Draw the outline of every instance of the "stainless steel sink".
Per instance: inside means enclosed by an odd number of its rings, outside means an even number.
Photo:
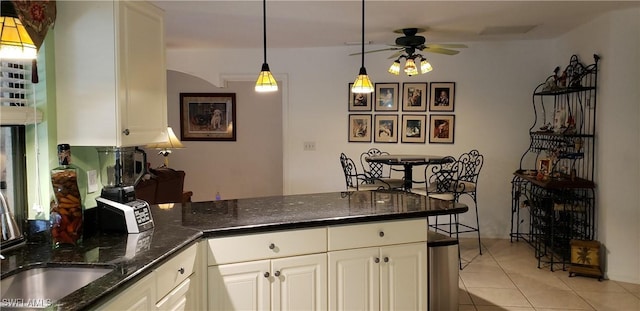
[[[54,266],[50,267],[36,267],[16,273],[0,280],[0,287],[1,297],[3,302],[14,301],[18,303],[27,301],[44,302],[53,302],[66,296],[114,270],[112,267],[98,266]]]

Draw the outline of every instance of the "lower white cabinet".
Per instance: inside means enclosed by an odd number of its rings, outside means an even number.
[[[191,284],[191,279],[187,278],[156,304],[156,310],[178,311],[182,311],[187,310],[187,304],[189,300],[189,291]],[[196,310],[191,308],[188,310]]]
[[[328,253],[329,269],[329,310],[427,310],[427,250],[426,243],[413,243],[409,244],[333,251]]]
[[[268,260],[263,260],[213,266],[208,267],[209,291],[209,310],[326,310],[327,268],[326,253],[290,257]]]
[[[119,310],[126,311],[142,311],[155,310],[156,296],[156,283],[155,274],[152,272],[131,286],[130,286],[123,292],[107,302],[99,306],[96,310],[103,311]]]

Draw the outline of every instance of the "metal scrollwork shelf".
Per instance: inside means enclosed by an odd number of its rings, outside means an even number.
[[[564,271],[570,262],[570,241],[574,239],[590,240],[595,238],[596,232],[595,185],[594,181],[597,78],[599,55],[594,55],[594,64],[584,65],[579,61],[577,55],[573,55],[564,70],[560,73],[560,67],[556,67],[553,74],[535,88],[532,97],[534,121],[529,131],[530,141],[529,148],[521,156],[519,169],[515,171],[512,181],[512,206],[511,241],[525,240],[534,247],[539,269],[545,263],[552,269],[560,264]]]

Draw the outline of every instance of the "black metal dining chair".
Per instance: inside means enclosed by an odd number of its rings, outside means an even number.
[[[470,197],[474,205],[475,219],[475,224],[458,224],[464,229],[458,233],[477,232],[479,252],[482,256],[482,249],[480,232],[479,217],[477,202],[477,192],[479,175],[483,165],[484,159],[483,155],[479,153],[479,151],[474,149],[467,153],[463,153],[458,159],[459,170],[458,175],[456,189],[456,201],[459,201],[460,197],[466,195]]]
[[[383,190],[389,190],[393,189],[391,185],[383,180],[366,175],[358,172],[354,161],[343,153],[341,153],[340,157],[340,161],[343,171],[345,179],[346,187],[346,191]]]
[[[389,155],[389,152],[382,151],[376,148],[370,148],[368,151],[364,152],[360,155],[360,160],[364,175],[365,175],[369,178],[375,179],[379,179],[387,183],[394,189],[399,189],[403,188],[404,182],[403,178],[392,178],[391,175],[392,171],[396,171],[390,165],[386,165],[382,163],[376,162],[370,162],[366,161],[367,157],[382,155]]]

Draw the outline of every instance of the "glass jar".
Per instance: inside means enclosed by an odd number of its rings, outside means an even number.
[[[51,171],[51,180],[55,197],[55,201],[51,203],[50,217],[52,238],[54,247],[58,247],[62,245],[79,245],[82,241],[83,219],[83,211],[81,198],[77,179],[78,171],[75,167],[71,166],[71,160],[70,145],[61,143],[58,147],[58,154],[59,166]]]

